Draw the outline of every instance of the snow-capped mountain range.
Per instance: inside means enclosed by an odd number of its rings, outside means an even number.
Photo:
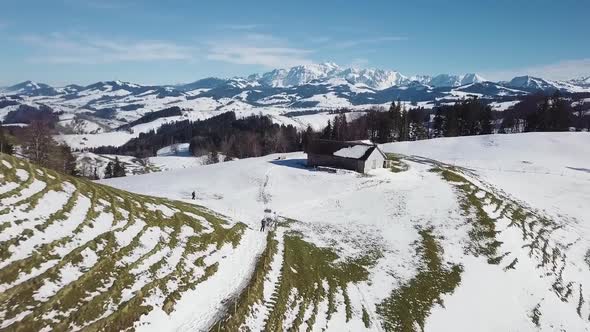
[[[285,87],[296,86],[319,80],[324,81],[335,79],[343,79],[352,84],[362,84],[374,89],[382,90],[395,86],[403,86],[414,82],[435,87],[452,87],[474,83],[478,83],[486,81],[483,77],[474,73],[461,75],[441,74],[433,77],[426,75],[406,76],[397,71],[378,69],[344,68],[332,62],[327,63],[297,66],[287,69],[276,69],[263,74],[254,74],[247,77],[251,81],[256,81],[263,85],[274,87]]]
[[[71,134],[90,134],[105,133],[118,138],[107,143],[115,145],[125,141],[141,132],[156,129],[163,123],[185,119],[192,120],[204,119],[228,111],[234,111],[239,116],[262,113],[271,116],[276,122],[304,127],[309,125],[320,129],[333,115],[330,110],[345,108],[354,111],[361,111],[377,106],[387,107],[393,100],[399,100],[413,107],[433,108],[438,105],[449,104],[470,96],[476,96],[493,107],[496,111],[501,111],[517,103],[523,96],[538,92],[552,93],[557,90],[566,93],[590,93],[590,77],[564,81],[554,81],[528,76],[516,77],[509,81],[492,82],[475,73],[457,75],[443,74],[432,76],[425,75],[407,76],[395,71],[375,69],[344,68],[332,63],[325,63],[274,70],[261,74],[226,79],[208,78],[185,84],[171,85],[143,85],[119,81],[103,81],[85,86],[72,84],[60,87],[28,81],[0,89],[0,121],[4,121],[6,115],[24,105],[36,108],[47,106],[60,114],[61,125]],[[183,110],[183,116],[161,119],[132,128],[133,135],[110,132],[137,119],[148,113],[172,107],[178,107]],[[84,136],[85,144],[91,145],[88,140],[96,139],[95,145],[106,144],[101,138]],[[590,96],[577,96],[582,100]]]
[[[323,83],[334,81],[343,80],[353,85],[362,85],[375,90],[381,90],[393,87],[401,87],[418,84],[434,88],[451,87],[457,87],[470,84],[487,82],[489,81],[477,73],[455,74],[421,75],[407,76],[393,70],[341,67],[331,61],[326,63],[295,66],[287,69],[275,69],[262,74],[255,74],[245,77],[236,77],[228,79],[212,78],[207,78],[190,83],[172,86],[164,86],[169,90],[189,91],[195,89],[216,87],[225,84],[246,87],[260,86],[278,88],[293,87],[311,83]],[[27,81],[2,89],[6,93],[29,94],[72,93],[95,88],[106,90],[111,89],[130,88],[134,90],[146,87],[141,85],[119,81],[99,82],[85,87],[73,84],[58,88],[52,87],[46,84]],[[553,81],[531,76],[520,76],[508,81],[491,82],[509,87],[544,90],[553,89],[559,89],[571,92],[579,92],[581,88],[590,87],[590,77],[584,77],[567,81]]]

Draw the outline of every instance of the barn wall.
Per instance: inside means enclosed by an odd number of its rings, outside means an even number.
[[[326,155],[314,154],[308,153],[308,157],[307,162],[308,166],[312,167],[319,166],[324,166],[333,167],[351,170],[358,171],[363,171],[358,169],[358,164],[356,159],[343,158],[341,157]]]
[[[381,153],[376,149],[375,149],[367,159],[365,164],[365,168],[362,172],[366,172],[372,169],[383,168],[384,163],[385,159]],[[372,166],[375,165],[375,167]]]

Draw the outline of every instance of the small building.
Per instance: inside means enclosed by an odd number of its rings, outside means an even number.
[[[308,143],[305,151],[307,154],[307,166],[312,167],[325,166],[356,171],[360,173],[366,173],[370,170],[380,168],[387,167],[387,157],[376,144],[352,141],[314,140],[313,140]]]

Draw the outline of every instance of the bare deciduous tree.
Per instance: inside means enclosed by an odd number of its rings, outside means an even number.
[[[32,162],[41,166],[49,166],[50,156],[52,147],[55,143],[51,136],[51,130],[48,124],[43,121],[32,121],[24,133],[22,148],[22,153]]]

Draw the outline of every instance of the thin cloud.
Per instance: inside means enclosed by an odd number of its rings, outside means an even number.
[[[382,36],[384,37],[367,38],[341,41],[332,43],[333,44],[327,45],[336,48],[348,48],[357,47],[363,45],[382,43],[397,41],[404,41],[408,40],[408,37],[400,36]]]
[[[516,76],[520,76],[529,75],[554,80],[567,80],[577,78],[590,76],[590,57],[581,59],[565,60],[551,64],[508,70],[491,71],[483,74],[488,78],[494,80],[508,80]]]
[[[170,42],[154,40],[127,41],[106,39],[100,37],[76,36],[53,33],[47,36],[39,35],[30,35],[21,37],[21,41],[35,48],[36,55],[29,57],[27,61],[38,63],[71,64],[94,64],[120,62],[173,60],[189,60],[193,58],[194,48],[189,47]]]
[[[291,46],[285,41],[271,35],[259,34],[246,34],[237,39],[209,42],[208,45],[207,59],[211,60],[243,65],[258,65],[269,68],[280,68],[314,63],[309,57],[314,51],[306,49]]]
[[[309,64],[313,62],[307,57],[312,51],[297,48],[279,47],[269,47],[225,44],[213,46],[207,56],[207,59],[237,64],[248,65],[260,65],[269,68],[291,67],[296,65]]]

